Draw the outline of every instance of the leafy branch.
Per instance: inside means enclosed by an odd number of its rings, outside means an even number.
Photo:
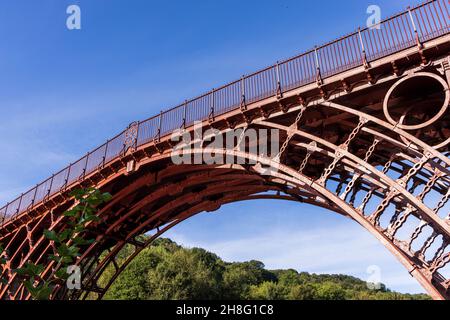
[[[28,262],[21,268],[13,270],[18,275],[34,300],[48,300],[57,285],[65,282],[68,278],[67,268],[75,263],[80,255],[80,251],[82,247],[93,243],[96,239],[87,239],[87,227],[89,223],[99,221],[99,217],[96,215],[98,206],[107,202],[111,199],[110,193],[103,193],[94,188],[88,188],[86,189],[78,189],[69,194],[76,200],[76,205],[62,214],[67,220],[64,228],[61,232],[45,229],[43,232],[44,237],[53,242],[55,250],[54,254],[49,254],[46,259],[53,262],[55,266],[50,275],[44,279],[43,276],[46,267],[42,264],[35,264]],[[0,258],[0,266],[6,264],[6,258]],[[3,250],[0,245],[0,257]]]
[[[4,267],[3,267],[7,262],[7,260],[4,255],[4,249],[2,244],[0,242],[0,276],[3,273],[4,269]],[[6,285],[7,282],[6,279],[0,278],[0,284]]]

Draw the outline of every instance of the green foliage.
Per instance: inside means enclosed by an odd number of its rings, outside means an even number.
[[[281,284],[277,282],[272,282],[266,281],[256,285],[251,285],[249,292],[249,299],[256,300],[281,300],[286,299],[286,292],[288,287]]]
[[[266,281],[272,281],[276,279],[272,273],[264,269],[264,263],[253,260],[248,262],[227,264],[223,276],[223,298],[230,299],[246,299],[250,297],[250,287]]]
[[[21,268],[17,269],[13,271],[22,279],[24,285],[35,300],[45,300],[49,299],[56,285],[62,282],[68,278],[67,267],[75,263],[80,254],[81,247],[93,243],[94,239],[86,239],[87,227],[89,223],[98,221],[97,212],[97,207],[111,199],[111,195],[107,193],[103,193],[93,188],[74,190],[70,195],[75,198],[76,204],[73,208],[63,213],[66,225],[65,229],[60,232],[53,230],[44,230],[43,234],[45,238],[53,242],[56,252],[47,256],[47,259],[54,262],[53,272],[45,278],[40,277],[44,270],[44,265],[41,264],[37,265],[31,263],[27,263]],[[6,259],[2,255],[3,249],[0,245],[0,267],[6,263]]]
[[[4,268],[3,266],[7,263],[7,260],[4,255],[4,249],[2,244],[0,242],[0,276],[3,272]],[[5,279],[1,278],[0,279],[0,284],[6,284],[7,281]]]
[[[317,291],[317,295],[320,299],[325,300],[341,300],[345,299],[345,292],[344,288],[340,285],[336,283],[327,281],[327,282],[322,283],[322,285],[318,287]]]
[[[6,264],[7,260],[6,259],[3,255],[4,251],[3,245],[1,243],[0,245],[0,267],[5,264]],[[0,270],[4,270],[2,269],[0,269]]]
[[[293,284],[290,288],[289,292],[287,296],[287,299],[292,300],[315,300],[319,299],[319,295],[317,291],[317,286],[316,286],[312,284],[304,284],[300,285],[296,284]],[[288,287],[288,284],[284,284],[287,285]]]
[[[28,279],[24,281],[24,285],[27,289],[33,298],[33,299],[38,300],[49,300],[49,299],[54,288],[51,284],[52,283],[43,282],[42,284],[35,286],[33,283],[33,281]]]
[[[295,270],[267,270],[262,262],[252,260],[248,262],[230,263],[225,262],[214,254],[198,248],[186,249],[167,239],[158,239],[152,246],[143,250],[129,265],[113,284],[106,294],[104,299],[129,299],[136,300],[185,299],[195,300],[208,299],[256,299],[271,300],[275,299],[288,300],[338,300],[351,299],[355,300],[430,299],[427,295],[421,294],[417,295],[403,294],[392,292],[383,285],[379,290],[370,290],[365,282],[354,277],[342,275],[320,275],[303,272],[299,273]],[[109,267],[99,281],[99,285],[105,285],[114,272],[113,267]],[[134,251],[127,245],[119,255],[118,263],[126,259]]]
[[[172,254],[168,255],[154,268],[147,273],[148,287],[153,299],[212,299],[220,297],[220,285],[223,267],[215,255],[200,249],[192,249],[191,251],[177,250]]]

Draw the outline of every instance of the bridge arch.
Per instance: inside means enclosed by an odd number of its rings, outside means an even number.
[[[449,174],[450,160],[439,152],[408,133],[378,118],[335,102],[320,99],[307,105],[292,106],[288,112],[274,111],[271,115],[255,117],[250,125],[267,128],[276,128],[285,133],[281,138],[288,157],[283,159],[282,155],[272,158],[249,153],[236,149],[191,148],[189,154],[220,154],[243,160],[241,165],[228,164],[212,165],[176,165],[171,163],[172,155],[186,151],[175,151],[169,143],[164,151],[139,158],[135,155],[140,150],[129,150],[129,161],[122,161],[125,171],[108,179],[116,184],[109,187],[114,197],[112,201],[99,211],[100,221],[92,231],[97,241],[86,250],[79,261],[84,273],[84,290],[76,292],[72,297],[87,297],[90,292],[97,292],[100,298],[136,254],[151,242],[138,244],[135,237],[149,230],[156,230],[152,240],[173,226],[199,212],[216,210],[223,204],[262,197],[289,199],[321,206],[342,214],[354,220],[379,240],[407,269],[428,292],[436,299],[448,298],[448,280],[437,272],[448,263],[448,250],[449,230],[448,217],[443,219],[424,203],[423,198],[433,190],[448,197]],[[316,113],[317,109],[326,110],[341,119],[343,114],[353,118],[352,125],[336,142],[313,133],[308,126],[302,127],[302,117]],[[411,235],[408,243],[396,238],[397,232],[413,217],[421,221]],[[121,266],[117,266],[116,256],[126,243],[137,244],[135,253]],[[412,244],[425,227],[432,227],[433,233],[423,244],[419,253],[411,250]],[[116,273],[103,289],[96,283],[108,265],[114,265]],[[438,237],[442,237],[442,244],[429,262],[424,258],[424,254]],[[390,150],[389,159],[379,162],[371,160],[377,153],[377,146],[381,143],[386,144],[381,150]],[[390,206],[394,207],[388,225],[382,226],[380,220]],[[368,147],[361,149],[353,143],[363,135]],[[304,154],[302,161],[285,162],[294,157],[301,148]],[[288,116],[294,124],[284,124],[279,120]],[[403,165],[403,169],[390,171],[394,163]],[[126,173],[130,161],[134,163],[134,172]],[[412,191],[420,186],[424,189],[417,197]],[[115,183],[116,179],[130,179],[125,184]],[[366,194],[359,197],[360,205],[356,205],[358,191]],[[400,171],[400,176],[394,179],[392,171]],[[61,228],[61,222],[55,221],[54,228]],[[39,246],[35,246],[29,251],[30,257]],[[68,293],[61,289],[60,296],[65,297]],[[310,167],[318,164],[311,176]],[[275,190],[276,195],[261,194]],[[372,199],[377,199],[376,204],[368,205]],[[29,239],[20,244],[25,248]]]
[[[141,246],[136,249],[116,271],[112,277],[108,281],[104,289],[98,293],[101,299],[112,284],[134,258],[145,248],[166,231],[183,221],[203,211],[212,211],[217,210],[220,206],[231,202],[261,199],[280,199],[304,202],[323,207],[349,217],[359,224],[379,241],[406,267],[408,271],[427,291],[431,296],[437,299],[444,298],[441,292],[432,285],[423,270],[417,269],[416,265],[382,232],[373,225],[368,222],[358,211],[343,200],[322,186],[310,181],[307,177],[303,176],[291,168],[276,163],[271,159],[264,159],[238,151],[232,151],[233,155],[250,160],[258,160],[258,163],[267,166],[275,171],[269,176],[269,180],[277,180],[273,183],[278,186],[268,190],[285,191],[287,195],[260,195],[261,189],[257,188],[253,190],[251,185],[241,185],[241,188],[230,188],[229,193],[221,186],[218,192],[225,195],[222,201],[218,202],[205,201],[200,203],[199,205],[179,214],[179,218],[176,218],[174,222],[157,231],[154,235]],[[309,186],[316,197],[324,197],[320,200],[300,200],[287,194],[296,194],[283,188],[288,184],[295,190],[302,189]],[[100,263],[100,269],[97,265],[97,272],[93,272],[89,280],[98,280],[103,272],[115,256],[112,255]],[[216,153],[230,153],[230,151],[226,151],[219,149],[213,149],[209,150],[201,149],[199,150],[194,150],[193,153],[213,152]],[[260,168],[250,168],[256,175],[261,173]],[[142,234],[145,229],[146,222],[138,228],[143,228],[136,234]],[[90,292],[86,291],[83,298],[87,298]],[[247,170],[243,168],[233,170]],[[243,196],[243,192],[250,194]],[[121,247],[114,252],[118,253]],[[242,176],[238,178],[241,182]]]
[[[448,1],[434,0],[394,17],[383,23],[387,31],[392,22],[402,26],[415,13],[433,9],[446,25],[419,38],[416,30],[405,29],[405,35],[417,33],[416,39],[404,38],[405,42],[392,47],[373,52],[371,30],[362,30],[319,48],[260,71],[147,120],[131,124],[125,131],[52,177],[0,209],[0,242],[6,244],[7,265],[1,276],[9,281],[6,285],[0,283],[0,299],[29,299],[27,291],[11,271],[30,260],[47,266],[41,276],[47,277],[54,266],[44,259],[52,250],[52,244],[41,235],[44,228],[62,232],[65,221],[61,213],[74,204],[69,191],[81,187],[94,186],[113,195],[112,201],[99,209],[100,222],[89,225],[90,237],[97,239],[93,244],[83,247],[82,256],[77,262],[84,272],[82,290],[70,292],[59,286],[53,298],[83,298],[94,292],[101,297],[110,284],[100,287],[97,281],[109,264],[117,271],[111,283],[126,265],[119,267],[115,258],[125,244],[132,244],[137,252],[150,243],[143,243],[136,237],[146,231],[152,231],[154,239],[174,225],[202,211],[212,211],[229,202],[256,199],[263,197],[288,199],[324,207],[353,219],[386,246],[430,294],[434,299],[450,299],[450,278],[441,272],[450,262],[450,160],[449,156],[450,118],[448,110],[450,71],[450,41],[448,17],[441,8],[448,9]],[[214,128],[222,135],[237,128],[278,130],[281,149],[275,156],[259,156],[246,151],[254,141],[246,141],[243,149],[191,148],[191,156],[205,152],[229,155],[244,160],[242,164],[192,165],[174,165],[170,159],[175,147],[170,135],[174,129],[182,128],[191,136],[195,135],[193,120],[200,120],[204,131]],[[408,126],[406,116],[412,106],[400,100],[394,105],[385,102],[398,87],[418,79],[419,86],[414,87],[420,94],[422,78],[433,78],[443,85],[443,89],[432,85],[433,93],[445,93],[444,105],[435,116],[430,116],[425,107],[421,109],[412,126]],[[331,67],[329,57],[331,52],[340,52],[339,46],[355,51],[351,62]],[[422,98],[421,105],[426,106],[428,101]]]
[[[448,248],[450,228],[447,217],[443,218],[437,214],[440,208],[430,208],[423,200],[428,193],[434,191],[448,199],[450,159],[410,134],[387,122],[371,115],[335,102],[320,99],[306,105],[291,106],[288,112],[275,110],[268,116],[263,115],[253,118],[251,123],[244,123],[243,127],[274,128],[286,133],[280,137],[283,145],[279,155],[272,158],[234,149],[191,148],[189,152],[191,156],[198,154],[220,154],[243,160],[241,165],[230,164],[208,165],[176,165],[171,163],[172,155],[186,151],[174,150],[170,142],[165,148],[149,156],[144,152],[142,157],[138,157],[138,153],[146,148],[128,151],[129,161],[121,161],[124,168],[120,173],[113,173],[103,187],[115,196],[112,201],[99,211],[100,221],[91,232],[96,238],[96,242],[85,250],[79,262],[84,272],[84,290],[76,292],[72,297],[87,297],[90,292],[97,292],[101,298],[112,283],[136,254],[151,242],[138,244],[135,237],[149,230],[157,230],[152,240],[173,226],[199,212],[216,210],[222,205],[230,202],[254,199],[261,197],[289,199],[321,206],[342,214],[354,220],[379,240],[407,269],[435,299],[447,298],[449,281],[438,272],[448,264],[449,256]],[[302,123],[304,117],[312,116],[320,109],[321,113],[330,112],[328,118],[345,116],[352,118],[351,125],[336,141],[311,132],[310,124]],[[116,256],[126,243],[136,244],[136,253],[121,266],[117,266]],[[396,234],[412,217],[420,222],[406,242],[396,238]],[[96,283],[107,266],[113,264],[117,272],[103,289]],[[418,251],[411,250],[412,244],[425,227],[433,228],[432,234],[424,242]],[[425,253],[440,236],[443,242],[430,261],[425,258]],[[392,206],[389,223],[384,226],[379,221],[389,210]],[[377,145],[384,144],[380,151],[389,153],[376,161],[371,158],[378,156]],[[30,258],[39,246],[33,245],[26,252]],[[365,140],[365,147],[361,149],[355,142],[359,139]],[[19,246],[25,249],[30,241],[28,236]],[[61,221],[53,221],[54,229],[62,228]],[[303,154],[302,160],[295,159],[300,149]],[[61,289],[59,295],[64,298],[68,293]],[[360,205],[356,204],[359,192],[365,193],[359,199]],[[22,250],[17,250],[11,261],[20,258],[16,254]],[[131,161],[135,169],[127,173]],[[418,195],[413,191],[421,186],[422,190]],[[275,190],[276,195],[261,194]],[[292,123],[283,123],[286,116]],[[369,207],[369,202],[374,199],[378,200]],[[400,171],[394,164],[404,166]],[[117,183],[117,178],[127,182]],[[158,147],[151,141],[152,148]],[[14,274],[10,281],[14,283]],[[393,177],[396,170],[398,177]],[[283,158],[284,151],[288,156]],[[41,238],[38,242],[46,242]]]

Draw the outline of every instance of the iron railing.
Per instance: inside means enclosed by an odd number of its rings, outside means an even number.
[[[391,54],[420,44],[450,32],[449,0],[432,0],[382,21],[378,28],[364,28],[336,40],[247,76],[184,103],[147,120],[137,123],[137,132],[134,145],[139,146],[164,136],[181,127],[193,125],[194,121],[205,120],[212,116],[218,116],[235,109],[240,108],[243,103],[250,104],[317,81],[387,56]],[[0,225],[10,220],[19,214],[57,193],[123,154],[127,147],[127,129],[115,137],[77,161],[49,178],[0,209]]]

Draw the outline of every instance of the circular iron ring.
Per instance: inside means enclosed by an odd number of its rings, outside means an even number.
[[[427,72],[422,72],[409,75],[402,79],[398,81],[390,88],[385,97],[383,104],[383,111],[385,116],[389,123],[395,125],[399,128],[403,130],[416,130],[424,128],[432,124],[439,119],[444,115],[448,107],[450,100],[450,96],[449,87],[446,81],[441,77],[435,74]],[[443,105],[438,113],[433,117],[427,121],[421,124],[415,125],[406,125],[402,123],[404,119],[405,115],[404,114],[398,122],[397,122],[392,118],[389,112],[388,107],[389,100],[392,94],[397,87],[404,82],[417,77],[428,77],[438,81],[442,86],[444,90],[445,94],[445,100]],[[435,148],[445,145],[449,141],[446,141]]]

